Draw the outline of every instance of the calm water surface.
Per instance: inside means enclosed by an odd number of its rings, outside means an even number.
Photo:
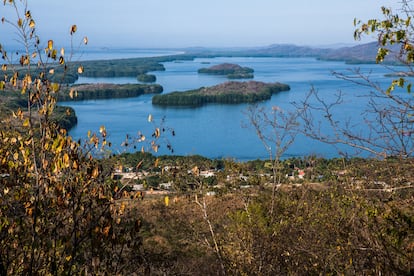
[[[109,140],[113,143],[112,151],[121,152],[125,150],[121,145],[127,134],[133,136],[140,132],[150,136],[154,126],[146,120],[150,113],[158,124],[165,118],[165,127],[174,129],[176,136],[167,138],[174,148],[174,154],[183,155],[199,154],[211,158],[232,158],[242,161],[269,157],[252,127],[248,127],[246,113],[248,104],[228,105],[211,104],[197,108],[162,108],[151,105],[151,94],[134,98],[64,103],[75,108],[78,118],[78,125],[69,133],[76,138],[83,139],[89,130],[97,132],[101,125],[105,125],[109,134]],[[347,65],[342,62],[327,62],[309,58],[204,58],[191,61],[168,62],[164,64],[166,71],[153,73],[157,76],[157,82],[164,87],[164,93],[179,91],[214,85],[227,81],[225,77],[196,74],[198,69],[226,62],[247,66],[255,70],[255,80],[267,82],[282,82],[290,85],[292,90],[274,95],[270,100],[259,104],[266,107],[278,106],[286,110],[293,110],[292,102],[301,102],[312,87],[318,90],[325,100],[333,100],[335,94],[341,89],[346,97],[344,103],[336,114],[341,121],[349,117],[357,123],[367,104],[366,100],[358,96],[369,91],[349,82],[338,79],[332,75],[333,71],[345,73],[356,66]],[[303,156],[313,154],[329,157],[339,156],[337,149],[299,135],[295,142],[286,153],[284,157],[295,156]],[[110,82],[115,83],[137,83],[136,78],[79,78],[78,83]],[[360,65],[359,68],[364,72],[370,72],[372,78],[384,81],[385,68],[375,65]],[[163,154],[168,153],[164,144],[159,151]]]

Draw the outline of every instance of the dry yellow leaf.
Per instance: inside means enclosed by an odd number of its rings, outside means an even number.
[[[106,226],[105,228],[104,226],[102,233],[106,236],[108,236],[111,226]]]
[[[57,50],[55,49],[53,49],[51,54],[51,58],[55,60],[56,60],[57,56]]]
[[[77,30],[77,25],[72,25],[71,28],[70,33],[71,35],[75,33]]]
[[[66,152],[63,157],[64,166],[67,167],[69,167],[70,166],[69,161],[69,156]]]
[[[155,137],[155,138],[159,138],[160,136],[160,129],[158,128],[156,128],[154,133]]]
[[[42,166],[45,171],[49,163],[48,162],[46,159],[43,159],[42,162]]]
[[[58,92],[60,88],[60,85],[57,83],[52,83],[51,86],[52,91],[54,92]]]
[[[29,27],[33,29],[35,26],[35,22],[32,18],[29,23]]]
[[[84,72],[84,68],[81,64],[81,66],[79,66],[77,71],[78,71],[79,74],[82,74]]]
[[[92,178],[96,178],[99,174],[99,171],[97,167],[95,167],[92,172]]]
[[[48,49],[51,51],[53,48],[53,40],[49,40],[48,43]]]
[[[23,123],[23,125],[24,127],[28,127],[30,123],[28,118],[27,117]]]

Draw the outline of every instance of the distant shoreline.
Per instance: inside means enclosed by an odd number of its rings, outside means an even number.
[[[225,47],[221,48],[213,47],[198,47],[176,48],[123,48],[117,47],[113,48],[105,47],[96,47],[91,49],[87,49],[79,54],[75,53],[74,57],[85,56],[77,61],[87,62],[115,60],[126,59],[137,59],[141,58],[150,59],[157,59],[161,61],[163,57],[181,56],[192,56],[193,58],[214,57],[313,57],[322,60],[331,61],[342,61],[353,64],[364,63],[374,63],[378,47],[378,42],[371,42],[362,44],[334,46],[307,46],[291,44],[276,44],[267,46],[247,47]]]

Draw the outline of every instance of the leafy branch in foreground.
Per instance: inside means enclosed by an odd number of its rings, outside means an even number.
[[[411,20],[413,15],[412,1],[404,0],[401,4],[401,13],[393,13],[391,9],[382,7],[383,19],[372,19],[365,23],[355,20],[355,25],[359,28],[355,29],[355,38],[359,39],[363,36],[373,34],[377,37],[379,46],[376,61],[381,64],[387,56],[397,59],[404,65],[405,72],[395,72],[395,69],[390,69],[392,77],[398,77],[391,80],[389,85],[384,87],[376,81],[372,80],[369,74],[364,74],[358,69],[351,70],[349,74],[339,73],[334,72],[334,75],[340,79],[354,83],[369,91],[360,96],[368,99],[368,106],[359,114],[363,119],[363,125],[354,125],[351,116],[345,120],[337,118],[344,100],[344,96],[340,91],[335,100],[331,102],[327,102],[316,89],[312,89],[305,99],[299,103],[295,103],[296,108],[301,109],[301,119],[303,126],[303,133],[311,137],[330,144],[340,144],[352,147],[359,153],[363,152],[367,154],[382,158],[393,156],[401,158],[413,157],[414,151],[414,104],[411,92],[412,88],[412,83],[409,77],[413,75],[414,49],[413,45],[414,29]],[[322,126],[330,126],[331,130],[327,132],[322,132]],[[323,119],[318,121],[316,114]]]
[[[11,115],[3,119],[0,128],[0,274],[23,274],[27,275],[42,274],[98,274],[110,272],[116,274],[121,272],[136,271],[140,264],[139,251],[141,240],[139,236],[140,223],[130,213],[134,208],[113,199],[119,197],[117,187],[111,176],[111,171],[105,171],[99,161],[95,159],[67,134],[66,130],[57,125],[52,119],[56,111],[57,98],[62,86],[59,82],[50,80],[57,71],[67,72],[69,68],[67,54],[64,48],[58,49],[51,38],[44,44],[37,35],[35,22],[28,7],[27,1],[4,1],[3,9],[16,12],[10,13],[10,18],[2,18],[3,27],[9,27],[15,32],[23,50],[17,52],[18,65],[13,62],[15,57],[8,53],[3,45],[0,49],[3,60],[0,88],[11,93],[22,94],[26,101],[26,106],[13,111]],[[97,139],[92,139],[88,142],[94,147],[104,139],[105,134],[102,130]],[[77,30],[76,25],[72,25],[69,31],[72,42]],[[128,260],[133,258],[137,260],[137,265],[131,265]],[[83,69],[80,65],[77,73],[82,73]],[[87,44],[87,38],[83,38],[83,43]]]

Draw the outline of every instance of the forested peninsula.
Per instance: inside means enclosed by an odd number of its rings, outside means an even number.
[[[149,84],[117,84],[101,83],[99,84],[88,84],[74,85],[71,87],[64,90],[59,95],[58,99],[61,101],[73,101],[92,100],[105,99],[124,98],[135,97],[146,94],[158,94],[163,92],[163,86],[156,84],[147,85]]]
[[[174,92],[162,95],[155,95],[152,100],[153,105],[168,106],[190,106],[195,107],[210,103],[236,104],[241,103],[252,103],[270,99],[272,94],[283,91],[289,91],[290,89],[289,85],[276,82],[277,83],[267,83],[255,81],[243,82],[230,81],[211,87],[202,87],[198,89],[181,92]]]

